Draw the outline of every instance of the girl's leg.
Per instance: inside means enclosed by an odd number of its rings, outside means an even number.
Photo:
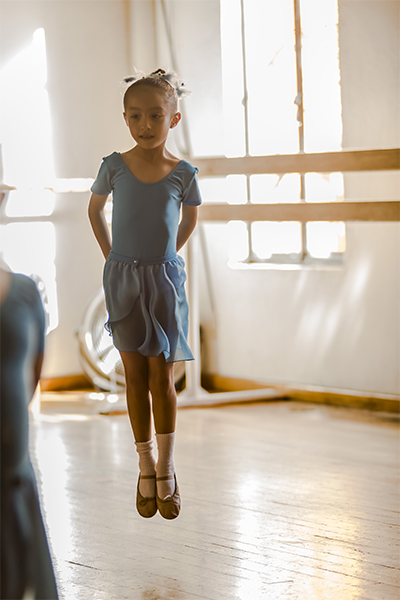
[[[152,396],[154,421],[157,434],[167,434],[175,431],[176,423],[177,403],[177,399],[174,381],[174,368],[173,363],[166,363],[163,353],[156,357],[148,357],[149,368],[148,377],[148,386]]]
[[[124,352],[120,352],[125,372],[127,403],[129,416],[134,436],[136,442],[144,442],[151,439],[151,408],[148,381],[148,367],[147,358],[135,352]]]
[[[173,453],[176,422],[177,404],[177,400],[174,381],[173,363],[166,363],[164,356],[160,355],[159,357],[149,357],[149,378],[148,380],[153,402],[153,411],[158,449],[158,460],[156,468],[157,478],[166,478],[157,482],[157,490],[159,498],[163,499],[174,494],[175,489]]]
[[[146,478],[140,478],[139,485],[139,490],[141,495],[146,498],[154,498],[155,494],[155,479],[147,479],[155,475],[155,461],[152,449],[151,418],[151,408],[148,381],[148,365],[147,358],[135,352],[120,352],[125,371],[127,403],[129,416],[135,440],[136,448],[139,455],[139,464],[140,474]]]

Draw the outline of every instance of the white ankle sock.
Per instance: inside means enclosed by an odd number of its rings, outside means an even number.
[[[157,477],[168,477],[169,479],[157,482],[157,492],[160,499],[164,499],[168,496],[173,496],[175,489],[175,485],[174,474],[175,472],[173,459],[173,455],[175,432],[164,434],[156,434],[158,449],[158,460],[156,468],[156,473]]]
[[[136,448],[139,455],[139,468],[141,476],[153,476],[156,472],[156,465],[153,453],[153,441],[151,440],[146,442],[135,442]],[[155,496],[155,479],[142,479],[141,477],[139,485],[139,491],[142,496],[146,498],[151,498]]]

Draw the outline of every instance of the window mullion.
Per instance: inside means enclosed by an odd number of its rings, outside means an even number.
[[[244,4],[244,0],[240,0],[241,14],[241,32],[242,54],[242,62],[243,84],[243,98],[242,102],[244,109],[244,119],[245,147],[245,156],[249,156],[249,124],[248,101],[247,67],[246,52],[245,18]]]
[[[241,16],[241,32],[242,54],[243,89],[243,98],[242,102],[244,109],[244,124],[245,146],[245,156],[250,156],[249,147],[249,123],[248,100],[247,70],[246,51],[245,19],[244,0],[240,0]],[[247,260],[251,262],[254,258],[253,254],[252,233],[251,222],[246,222],[249,252]],[[246,202],[247,204],[251,203],[250,176],[246,173]]]
[[[295,102],[298,107],[297,113],[297,117],[299,144],[299,153],[304,153],[304,115],[303,92],[302,56],[301,30],[300,7],[300,0],[294,0],[294,14],[295,36],[296,68],[297,94]],[[307,256],[307,232],[306,223],[301,223],[301,260],[304,261]],[[305,173],[300,173],[300,202],[306,202],[306,196]]]
[[[301,260],[304,261],[308,255],[307,246],[307,230],[306,223],[302,221],[301,226]],[[300,177],[300,202],[305,202],[306,200],[305,174],[301,172]]]

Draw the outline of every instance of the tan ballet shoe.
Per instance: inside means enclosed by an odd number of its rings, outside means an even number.
[[[154,516],[157,512],[156,497],[152,497],[148,498],[141,495],[139,489],[140,479],[155,479],[156,477],[155,475],[151,476],[144,476],[139,473],[139,475],[137,487],[136,506],[139,515],[145,518],[150,518]]]
[[[174,519],[178,516],[180,512],[181,504],[180,494],[175,474],[174,473],[175,486],[175,490],[172,496],[168,496],[164,499],[160,499],[156,491],[156,502],[158,510],[163,518],[168,519]],[[155,482],[168,480],[173,478],[170,477],[157,477]]]

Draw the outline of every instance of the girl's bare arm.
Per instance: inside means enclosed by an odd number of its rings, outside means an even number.
[[[99,244],[105,258],[107,258],[111,250],[111,239],[107,223],[105,218],[104,209],[108,196],[109,195],[102,195],[92,194],[90,198],[88,212],[91,225],[95,236]]]
[[[177,238],[177,252],[181,249],[187,241],[192,233],[196,225],[198,216],[198,206],[192,206],[182,205],[182,216],[178,231]]]

